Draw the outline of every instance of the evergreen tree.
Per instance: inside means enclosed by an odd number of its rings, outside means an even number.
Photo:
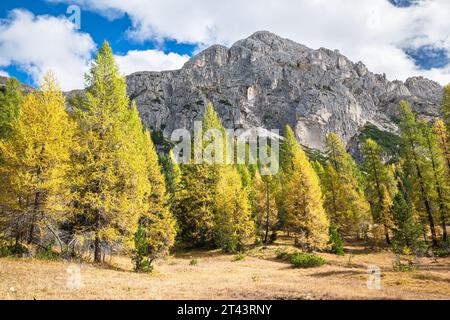
[[[404,248],[408,248],[414,250],[418,249],[420,243],[419,238],[422,232],[422,228],[414,219],[413,207],[411,203],[407,201],[403,190],[399,189],[394,198],[392,208],[394,223],[394,239],[393,237],[394,248],[398,251],[403,251]]]
[[[163,169],[167,190],[167,191],[170,196],[171,202],[172,202],[179,187],[181,179],[181,170],[179,164],[177,163],[172,150],[167,154],[161,155],[160,160],[161,165]]]
[[[327,163],[325,167],[325,177],[323,185],[325,189],[325,206],[332,223],[338,227],[340,232],[344,232],[349,233],[353,231],[357,231],[361,222],[368,219],[369,209],[369,205],[364,196],[360,183],[360,174],[355,162],[346,151],[343,142],[337,135],[330,133],[326,138],[326,143]]]
[[[435,224],[435,215],[432,203],[434,188],[432,175],[433,171],[426,151],[424,147],[426,143],[423,135],[422,126],[416,120],[407,102],[403,101],[399,104],[403,114],[400,124],[401,133],[403,141],[402,155],[405,160],[406,168],[411,187],[412,197],[414,199],[416,209],[424,213],[430,228],[433,245],[437,246],[437,238]]]
[[[298,144],[293,146],[293,150],[291,178],[286,188],[286,222],[290,230],[300,237],[300,243],[309,249],[315,248],[320,249],[326,248],[329,238],[328,234],[329,222],[323,207],[321,190],[318,176],[309,162],[306,155]]]
[[[442,101],[441,112],[443,116],[445,122],[447,126],[447,129],[450,130],[450,84],[448,84],[448,85],[444,87],[443,97]]]
[[[278,210],[276,204],[275,193],[276,187],[274,178],[271,176],[265,176],[263,177],[257,172],[254,179],[254,186],[253,207],[255,214],[258,232],[262,237],[264,243],[268,245],[269,239],[269,233],[275,234],[278,223]]]
[[[392,172],[382,161],[382,149],[374,140],[370,139],[365,141],[363,148],[364,164],[366,175],[366,197],[371,206],[372,215],[375,222],[384,225],[386,241],[390,245],[389,229],[392,224],[392,220],[390,208],[391,202],[391,195],[395,194],[395,181]]]
[[[93,63],[90,72],[86,77],[87,82],[85,94],[74,108],[74,112],[79,125],[81,148],[76,154],[75,177],[74,181],[76,198],[74,205],[76,212],[75,221],[77,230],[93,233],[94,243],[94,262],[101,262],[102,256],[102,247],[116,242],[121,242],[125,245],[132,245],[132,237],[137,229],[140,216],[145,210],[145,193],[150,188],[149,184],[141,123],[135,106],[130,109],[130,103],[127,95],[125,78],[120,75],[109,44],[105,42],[99,50]]]
[[[12,129],[12,123],[18,118],[20,111],[20,107],[23,99],[21,91],[20,83],[14,78],[9,78],[6,82],[5,86],[0,91],[0,139],[4,139],[8,136]]]
[[[67,218],[69,195],[68,170],[70,166],[70,159],[71,151],[74,146],[73,137],[75,128],[65,109],[65,100],[52,74],[46,74],[41,89],[24,97],[20,114],[17,119],[12,122],[6,139],[0,141],[0,153],[3,160],[0,166],[0,172],[4,179],[0,194],[0,203],[4,209],[2,226],[8,228],[7,232],[14,237],[17,243],[23,240],[33,243],[39,242],[44,232],[49,232],[60,241],[54,227]]]
[[[338,255],[343,255],[345,254],[341,236],[340,235],[337,228],[335,226],[331,225],[330,224],[329,231],[329,241],[330,251],[335,254]]]

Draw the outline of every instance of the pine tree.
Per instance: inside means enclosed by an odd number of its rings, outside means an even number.
[[[144,194],[149,188],[146,160],[143,150],[143,142],[142,127],[135,106],[130,109],[130,103],[127,95],[125,78],[120,75],[109,44],[105,42],[99,50],[93,63],[90,72],[86,77],[87,82],[85,94],[74,107],[74,113],[79,125],[81,147],[76,156],[74,180],[76,199],[73,204],[76,211],[75,221],[76,229],[82,232],[92,232],[94,240],[94,262],[101,262],[103,246],[117,242],[121,242],[127,246],[131,246],[133,235],[137,229],[139,218],[145,208]]]
[[[39,242],[44,232],[49,232],[62,244],[55,227],[67,218],[68,206],[70,197],[69,190],[68,170],[70,166],[70,156],[74,143],[73,138],[75,127],[65,109],[65,100],[52,74],[47,74],[40,90],[26,96],[23,101],[20,114],[17,119],[12,122],[6,140],[0,140],[0,153],[3,161],[0,167],[0,171],[4,179],[0,194],[4,217],[2,225],[7,228],[8,233],[14,237],[17,243],[23,240],[33,243]]]
[[[437,238],[435,224],[435,215],[432,204],[434,186],[431,182],[432,168],[424,147],[426,143],[423,134],[421,125],[417,122],[407,102],[403,101],[399,103],[403,114],[400,124],[401,133],[403,141],[403,146],[402,155],[407,166],[406,170],[410,173],[408,177],[411,182],[412,190],[411,190],[417,210],[423,211],[428,221],[431,233],[433,245],[437,246]]]
[[[160,160],[161,165],[164,173],[167,190],[170,196],[171,202],[172,202],[179,187],[181,179],[181,170],[179,164],[177,163],[172,150],[167,154],[161,155]]]
[[[0,139],[4,139],[8,136],[12,129],[12,123],[18,118],[20,111],[21,105],[23,98],[20,88],[20,83],[14,78],[9,78],[6,82],[5,86],[0,91]]]
[[[404,248],[408,248],[416,251],[420,245],[419,238],[422,232],[422,228],[419,224],[415,222],[413,208],[412,204],[406,200],[406,196],[403,190],[399,189],[393,200],[392,210],[394,222],[394,236],[393,241],[395,250],[399,251],[403,251]]]
[[[366,174],[366,196],[371,206],[372,215],[375,222],[384,225],[386,241],[390,245],[389,229],[392,224],[392,220],[390,208],[392,195],[396,194],[394,176],[386,164],[382,163],[382,149],[373,139],[367,139],[364,144],[363,148],[364,164]]]
[[[275,234],[278,224],[278,209],[276,205],[275,193],[276,189],[275,184],[276,182],[272,176],[265,176],[263,177],[257,172],[254,179],[254,184],[253,209],[255,214],[258,232],[262,237],[264,243],[268,245],[269,239],[269,233]]]
[[[307,156],[298,144],[293,146],[293,150],[291,178],[286,187],[286,218],[287,225],[291,231],[301,238],[300,243],[309,249],[322,249],[326,248],[329,238],[328,234],[329,228],[329,222],[323,207],[321,190],[318,176],[309,162]]]
[[[247,190],[243,187],[240,176],[236,169],[231,165],[227,165],[222,167],[221,173],[216,188],[215,198],[214,233],[215,243],[226,252],[234,252],[243,249],[245,245],[250,243],[255,233],[255,227],[254,222],[251,217],[251,213]]]
[[[323,185],[325,189],[325,206],[332,223],[338,227],[340,232],[344,232],[349,233],[358,229],[361,222],[368,219],[369,209],[369,205],[364,196],[360,182],[360,173],[354,161],[346,151],[343,142],[337,135],[330,133],[326,139],[326,145],[327,163],[325,167],[325,177]]]

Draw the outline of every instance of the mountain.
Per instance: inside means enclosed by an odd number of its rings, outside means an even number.
[[[176,128],[192,128],[195,119],[201,119],[207,103],[212,101],[226,128],[241,128],[262,127],[268,129],[282,129],[288,124],[293,128],[300,143],[308,147],[322,151],[324,147],[323,140],[328,132],[338,133],[355,153],[358,137],[370,135],[385,138],[382,144],[395,144],[396,121],[399,115],[398,102],[403,99],[410,102],[414,111],[426,118],[437,116],[443,89],[438,83],[421,77],[414,77],[404,81],[388,81],[385,75],[371,73],[362,62],[354,63],[336,50],[322,48],[315,50],[265,31],[260,31],[243,40],[237,42],[229,48],[219,45],[215,45],[201,52],[188,61],[180,70],[159,72],[137,72],[126,77],[130,97],[136,101],[144,124],[154,130],[161,131],[167,139]]]

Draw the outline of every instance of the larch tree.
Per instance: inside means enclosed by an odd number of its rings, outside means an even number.
[[[251,209],[249,201],[247,189],[243,187],[240,174],[233,165],[229,165],[222,166],[216,189],[215,197],[214,232],[214,238],[216,245],[226,252],[235,252],[243,249],[247,245],[251,243],[254,238],[255,232],[255,225],[251,215]]]
[[[443,121],[439,119],[438,119],[434,122],[433,127],[433,131],[436,137],[438,149],[439,154],[440,153],[444,160],[447,167],[447,169],[446,170],[450,177],[450,137],[448,133],[448,131]]]
[[[288,183],[292,177],[292,175],[294,168],[293,160],[295,151],[298,146],[298,143],[296,139],[293,131],[289,125],[286,125],[284,132],[284,139],[281,141],[280,146],[279,159],[280,167],[278,175],[276,176],[277,182],[280,186],[277,193],[276,197],[279,215],[279,223],[282,230],[286,228],[286,214],[287,216],[286,201],[287,189]]]
[[[325,205],[332,223],[338,227],[341,233],[357,232],[362,221],[369,219],[369,205],[365,198],[360,182],[360,174],[355,162],[347,152],[342,141],[337,135],[331,133],[326,136],[326,146],[327,162],[325,168],[325,179],[324,186],[326,190],[325,195]]]
[[[431,165],[432,174],[430,177],[432,180],[431,184],[434,184],[435,190],[433,199],[435,210],[438,211],[442,229],[442,238],[445,243],[447,240],[447,222],[450,211],[450,181],[445,158],[444,158],[443,153],[439,146],[439,141],[432,128],[422,122],[422,130],[425,141],[425,145],[427,156]]]
[[[373,139],[367,139],[363,146],[364,167],[366,175],[366,197],[371,207],[371,210],[374,222],[381,224],[384,226],[386,240],[387,244],[391,243],[389,234],[389,230],[392,225],[392,214],[390,209],[392,198],[396,192],[395,179],[393,174],[387,165],[382,162],[382,158],[383,154],[382,149]]]
[[[144,194],[149,185],[146,173],[147,166],[143,152],[142,133],[142,127],[138,118],[136,108],[130,108],[130,102],[127,95],[125,78],[120,74],[109,45],[106,41],[99,50],[91,67],[90,73],[86,77],[86,89],[85,94],[74,107],[74,113],[80,129],[80,149],[76,155],[74,181],[74,186],[76,198],[74,202],[76,227],[78,231],[91,233],[94,241],[94,262],[101,262],[103,247],[115,243],[121,243],[127,246],[132,246],[133,235],[137,228],[140,215],[144,209]]]
[[[176,194],[174,202],[174,211],[178,222],[179,230],[179,237],[181,241],[188,245],[195,246],[213,245],[214,241],[214,215],[217,186],[219,179],[220,165],[216,164],[208,164],[203,161],[197,164],[192,163],[181,165],[182,173],[179,190]],[[216,129],[223,132],[223,128],[219,117],[211,103],[207,105],[202,125],[203,129],[201,140],[201,148],[197,145],[198,150],[194,147],[193,153],[200,152],[203,154],[206,146],[203,140],[203,133],[210,129]],[[212,142],[206,140],[206,145]],[[197,143],[200,141],[193,141]]]
[[[160,166],[157,154],[149,132],[145,131],[143,135],[143,149],[145,157],[146,169],[146,175],[148,179],[149,186],[144,195],[144,209],[139,218],[139,226],[135,235],[135,255],[134,262],[142,261],[143,255],[147,264],[142,264],[136,263],[135,268],[138,271],[146,271],[139,269],[145,266],[151,268],[154,260],[166,256],[173,245],[175,240],[176,230],[175,220],[172,215],[169,209],[168,196],[166,190],[165,179]],[[136,114],[140,123],[136,110]],[[140,247],[136,247],[137,243]]]
[[[270,232],[274,236],[278,226],[278,209],[276,203],[276,188],[275,184],[276,182],[272,176],[262,176],[256,171],[253,187],[253,209],[255,214],[258,233],[261,236],[264,243],[268,244],[270,240],[269,236]]]
[[[403,115],[399,125],[403,142],[402,155],[405,160],[405,164],[407,167],[405,171],[409,173],[408,178],[410,181],[412,197],[414,201],[416,209],[420,211],[428,222],[431,234],[433,245],[437,245],[436,219],[432,201],[434,196],[435,186],[432,182],[433,180],[432,175],[433,173],[431,164],[424,146],[426,144],[421,124],[416,119],[407,102],[401,100],[400,105]]]
[[[56,230],[59,224],[67,218],[68,209],[70,201],[68,170],[71,166],[70,159],[74,143],[73,139],[75,127],[66,111],[64,98],[53,75],[48,73],[44,78],[41,90],[30,94],[24,98],[19,116],[10,124],[9,133],[6,139],[0,141],[0,152],[2,160],[0,171],[4,179],[0,194],[2,206],[5,208],[2,226],[8,228],[8,232],[18,243],[25,240],[29,243],[40,243],[44,234],[48,232],[53,235],[62,247],[61,241]]]
[[[326,249],[329,239],[329,221],[323,206],[321,189],[319,179],[302,148],[298,144],[293,146],[293,156],[291,162],[291,178],[286,187],[286,202],[285,206],[286,210],[286,221],[288,228],[296,235],[296,242],[304,246],[310,250],[315,249]]]

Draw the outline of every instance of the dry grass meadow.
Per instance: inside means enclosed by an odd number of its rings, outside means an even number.
[[[68,288],[68,272],[69,262],[6,258],[0,259],[0,299],[450,299],[450,258],[420,258],[417,262],[419,266],[417,270],[406,272],[395,272],[392,267],[396,256],[388,251],[368,252],[361,246],[346,246],[351,252],[342,257],[329,254],[319,254],[328,261],[324,266],[310,269],[296,269],[289,264],[276,259],[276,251],[282,244],[251,250],[243,260],[235,261],[234,256],[222,254],[218,251],[191,251],[174,254],[164,261],[157,263],[155,271],[151,274],[137,274],[133,272],[130,260],[126,257],[112,257],[108,265],[97,266],[87,263],[80,264],[82,288]],[[368,275],[367,270],[369,265],[378,265],[381,269],[381,289],[368,289],[367,284]],[[192,258],[197,260],[197,265],[191,265]]]

